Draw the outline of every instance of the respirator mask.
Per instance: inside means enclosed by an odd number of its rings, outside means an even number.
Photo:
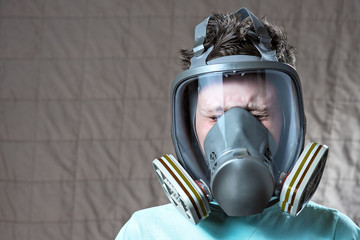
[[[244,7],[235,13],[241,15],[241,20],[250,17],[255,31],[248,31],[248,37],[262,56],[234,55],[216,58],[210,61],[206,60],[213,48],[204,49],[207,22],[211,16],[198,25],[195,30],[194,56],[191,60],[191,67],[177,76],[173,82],[171,96],[172,120],[172,138],[178,160],[171,155],[166,155],[153,161],[154,170],[169,200],[192,222],[196,224],[210,214],[212,205],[218,205],[228,216],[246,216],[260,213],[266,208],[278,202],[282,210],[293,216],[298,215],[313,195],[320,181],[327,157],[329,147],[315,143],[310,143],[304,149],[304,139],[306,122],[303,107],[300,81],[295,69],[288,65],[277,61],[276,52],[272,49],[270,36],[260,20]]]

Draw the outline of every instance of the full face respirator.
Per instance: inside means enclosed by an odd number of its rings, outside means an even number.
[[[245,55],[234,55],[221,57],[208,61],[206,59],[214,47],[205,49],[203,45],[206,37],[206,29],[210,16],[196,27],[195,36],[194,55],[189,69],[179,74],[173,82],[171,98],[172,118],[172,137],[177,158],[171,155],[166,155],[153,161],[154,170],[168,198],[186,218],[195,224],[208,217],[212,206],[220,207],[228,216],[247,216],[259,213],[277,202],[283,211],[293,216],[298,215],[313,195],[319,184],[327,158],[328,147],[314,142],[304,146],[304,142],[306,122],[303,107],[300,80],[294,68],[278,60],[271,44],[271,38],[260,20],[246,9],[242,8],[234,14],[241,16],[241,20],[249,17],[255,30],[249,30],[247,35],[251,42],[259,52],[261,57]]]

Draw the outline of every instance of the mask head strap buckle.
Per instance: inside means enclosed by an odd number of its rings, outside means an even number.
[[[204,53],[205,48],[204,45],[203,46],[206,37],[206,33],[207,25],[209,20],[212,15],[208,17],[195,27],[195,36],[194,47],[193,49],[194,55],[191,59],[191,64],[190,68],[196,67],[198,66],[202,66],[206,65],[206,60],[208,55],[209,55],[213,48],[213,46],[207,49],[208,50]]]
[[[202,22],[195,27],[195,38],[193,51],[195,57],[199,57],[204,51],[204,41],[206,37],[206,31],[207,25],[209,20],[212,15],[211,15],[208,17]]]

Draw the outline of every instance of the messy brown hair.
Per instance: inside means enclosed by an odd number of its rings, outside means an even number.
[[[204,42],[205,52],[210,46],[214,46],[214,48],[208,56],[207,61],[223,56],[234,55],[248,55],[261,56],[257,49],[256,49],[247,36],[249,30],[255,31],[254,30],[252,23],[249,17],[241,21],[241,16],[233,14],[226,14],[214,13],[208,21],[206,38]],[[272,45],[276,52],[276,56],[280,62],[285,62],[295,67],[295,48],[288,43],[287,36],[283,28],[271,24],[265,19],[261,19],[262,22],[272,39]],[[193,49],[180,49],[180,63],[184,69],[188,69],[190,66],[190,60],[193,56]]]

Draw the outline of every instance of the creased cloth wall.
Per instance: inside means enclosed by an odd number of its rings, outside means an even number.
[[[284,26],[290,40],[298,49],[297,67],[303,84],[303,92],[308,122],[307,141],[314,140],[330,146],[330,154],[326,170],[314,200],[322,204],[339,209],[360,225],[360,161],[360,41],[360,2],[356,0],[321,0],[317,1],[255,0],[239,1],[233,0],[209,1],[141,0],[66,0],[56,1],[34,0],[0,0],[0,239],[112,239],[135,210],[168,202],[152,170],[151,161],[165,153],[174,153],[170,136],[169,91],[172,80],[181,70],[177,64],[178,48],[193,47],[193,27],[214,11],[233,12],[244,6],[259,16],[267,15],[272,22]]]

